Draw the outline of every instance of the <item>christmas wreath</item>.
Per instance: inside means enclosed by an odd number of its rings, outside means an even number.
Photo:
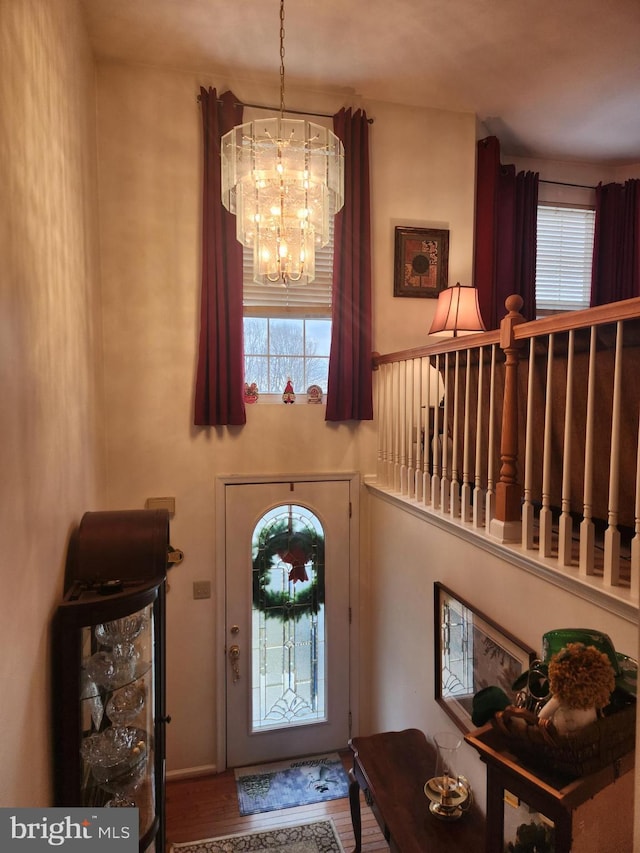
[[[253,607],[269,618],[277,618],[284,621],[290,618],[299,619],[303,614],[317,613],[324,600],[324,537],[310,526],[292,530],[288,520],[282,520],[265,528],[259,538],[253,562]],[[288,564],[290,568],[287,579],[287,588],[271,589],[272,573],[278,562]],[[307,566],[311,562],[313,567],[312,578],[308,577]]]

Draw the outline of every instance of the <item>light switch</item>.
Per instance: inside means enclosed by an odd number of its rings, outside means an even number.
[[[211,596],[211,585],[210,581],[194,581],[193,584],[193,599],[209,599]]]

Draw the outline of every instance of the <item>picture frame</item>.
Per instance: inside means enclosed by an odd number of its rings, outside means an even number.
[[[494,621],[440,582],[434,583],[435,670],[435,698],[437,702],[462,731],[466,733],[477,728],[471,720],[473,696],[484,687],[493,686],[501,688],[514,704],[516,699],[512,684],[521,673],[529,669],[537,656],[535,650],[502,628]]]
[[[394,280],[394,296],[405,297],[437,298],[440,292],[448,286],[448,279],[449,231],[440,229],[396,226],[395,231]]]

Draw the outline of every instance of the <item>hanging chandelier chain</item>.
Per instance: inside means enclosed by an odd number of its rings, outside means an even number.
[[[280,84],[280,116],[283,117],[284,111],[285,72],[284,61],[285,53],[284,40],[285,36],[284,21],[284,0],[280,0]]]

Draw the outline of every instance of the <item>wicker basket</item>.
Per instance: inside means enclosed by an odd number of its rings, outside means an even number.
[[[560,735],[550,721],[540,721],[529,711],[511,706],[493,715],[492,724],[504,741],[507,748],[525,763],[554,774],[576,778],[588,775],[614,762],[635,748],[635,731],[636,707],[633,703],[575,732]]]

